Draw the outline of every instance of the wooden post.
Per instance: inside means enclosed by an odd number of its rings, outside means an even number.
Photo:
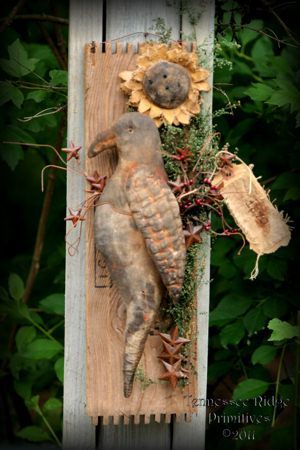
[[[64,409],[63,442],[65,450],[82,449],[88,450],[95,448],[95,429],[85,411],[86,399],[86,372],[85,363],[86,359],[85,320],[85,239],[83,226],[83,233],[77,255],[73,256],[66,254],[66,282],[65,305],[65,360],[64,383]],[[68,141],[72,140],[77,145],[84,145],[84,45],[93,40],[102,40],[102,0],[95,0],[88,2],[81,0],[71,0],[70,6],[69,53],[68,132]],[[85,180],[73,172],[69,172],[67,178],[67,206],[76,207],[85,199]],[[84,170],[84,152],[80,152],[82,156],[80,166],[81,170]]]
[[[197,293],[197,328],[198,332],[197,341],[198,354],[197,358],[198,364],[197,370],[198,374],[198,400],[202,399],[206,401],[207,383],[208,334],[209,328],[208,317],[209,311],[210,279],[210,236],[206,234],[203,239],[201,250],[199,253],[199,273]],[[207,61],[210,74],[208,81],[211,87],[211,91],[203,96],[202,112],[210,115],[210,128],[212,125],[212,97],[213,75],[213,56],[214,34],[214,19],[215,7],[213,0],[205,0],[201,3],[196,0],[189,0],[188,5],[190,14],[199,19],[194,27],[191,27],[187,12],[182,19],[182,30],[184,35],[188,35],[192,32],[197,43],[201,47],[201,51]],[[173,443],[172,450],[204,450],[205,446],[206,406],[199,406],[199,411],[196,417],[194,417],[190,423],[175,423],[173,430]]]
[[[107,15],[103,18],[102,0],[92,1],[70,0],[69,75],[69,107],[68,140],[73,140],[76,145],[83,145],[84,125],[83,109],[84,110],[83,70],[84,44],[93,41],[99,42],[103,40],[102,24],[105,23],[106,35],[105,40],[115,39],[130,33],[151,31],[156,19],[163,18],[167,28],[172,27],[172,39],[179,39],[181,22],[183,35],[190,35],[195,31],[198,44],[206,46],[208,60],[212,61],[214,10],[212,1],[208,0],[201,2],[200,11],[196,0],[188,1],[188,7],[194,16],[200,13],[200,21],[192,28],[186,16],[180,19],[179,0],[153,0],[149,3],[135,0],[107,0],[105,10]],[[66,313],[65,358],[64,423],[64,449],[95,449],[96,429],[85,412],[86,397],[85,363],[86,359],[85,326],[85,236],[83,235],[80,242],[79,254],[71,257],[67,254],[66,279]],[[113,449],[159,449],[164,450],[197,449],[202,450],[204,446],[205,426],[205,410],[204,406],[190,423],[174,423],[172,427],[168,424],[169,418],[162,424],[155,422],[155,417],[151,418],[150,424],[144,425],[102,425],[98,427],[98,447],[104,450]],[[201,270],[197,293],[198,311],[197,321],[198,331],[198,397],[206,399],[208,332],[209,281],[210,240],[206,238],[199,258],[199,266]],[[67,198],[68,206],[74,207],[84,200],[84,180],[69,172]],[[206,93],[205,110],[211,109],[211,95]],[[134,43],[140,40],[140,36],[136,35],[125,40]],[[82,157],[81,170],[85,163]]]

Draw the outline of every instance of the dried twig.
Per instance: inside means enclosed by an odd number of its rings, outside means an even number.
[[[12,21],[17,20],[27,20],[42,21],[56,23],[63,25],[67,25],[69,24],[69,20],[68,19],[55,16],[46,14],[27,14],[17,15],[17,14],[12,17],[9,17],[9,22],[8,25],[10,25]],[[8,18],[3,18],[5,19],[1,19],[4,23]],[[24,3],[25,0],[21,3]]]
[[[268,0],[261,0],[261,1],[269,10],[280,24],[286,33],[293,42],[298,46],[300,45],[300,43],[294,36],[292,32],[283,20],[274,10],[272,6]]]
[[[27,303],[32,291],[33,286],[40,267],[40,261],[45,239],[46,228],[55,185],[56,177],[56,171],[51,171],[48,176],[48,182],[45,194],[41,213],[36,237],[34,250],[31,265],[28,276],[26,281],[24,294],[23,298],[23,302]],[[57,148],[61,148],[63,142],[66,125],[64,116],[62,120],[60,128],[58,132],[57,141],[55,147]],[[53,161],[54,165],[57,161],[58,158],[56,154]]]
[[[12,22],[15,18],[20,8],[25,4],[26,0],[19,0],[19,1],[14,7],[11,11],[9,15],[7,17],[2,19],[2,23],[0,26],[0,32],[3,32]]]

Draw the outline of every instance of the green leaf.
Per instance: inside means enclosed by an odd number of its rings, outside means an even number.
[[[43,406],[43,411],[47,412],[50,411],[57,409],[61,409],[62,407],[62,402],[60,399],[54,398],[49,398],[45,403]]]
[[[285,202],[291,200],[299,200],[300,198],[300,187],[298,186],[294,186],[290,188],[285,195],[283,201]]]
[[[0,286],[0,299],[4,301],[5,302],[9,302],[10,300],[10,298],[7,291],[4,287]]]
[[[231,19],[232,15],[232,12],[230,11],[226,11],[223,15],[222,21],[224,25],[226,25],[230,24]]]
[[[2,141],[13,142],[35,143],[35,141],[31,134],[30,134],[23,129],[18,127],[14,125],[9,125],[5,127],[2,133]],[[21,145],[17,144],[4,144],[1,149],[1,157],[9,166],[13,171],[16,166],[20,160],[24,158],[24,153],[21,147]]]
[[[221,9],[225,11],[231,11],[235,9],[239,6],[237,2],[232,0],[230,0],[226,1],[226,2],[222,4]]]
[[[14,388],[17,394],[25,400],[31,399],[30,398],[32,394],[32,381],[27,380],[14,380]]]
[[[47,96],[47,91],[45,90],[34,90],[36,91],[32,91],[27,95],[26,99],[28,100],[32,99],[33,100],[37,103],[44,101]]]
[[[63,348],[59,342],[53,341],[49,339],[45,339],[41,338],[42,339],[37,339],[32,342],[28,344],[26,348],[22,354],[23,357],[33,359],[50,359],[60,352]]]
[[[40,308],[44,311],[48,313],[52,313],[64,316],[64,294],[58,293],[49,296],[41,300],[39,303]]]
[[[275,91],[267,102],[272,105],[280,107],[289,106],[291,113],[295,112],[299,112],[300,108],[300,91],[296,87],[289,79],[285,78],[277,79],[278,89]]]
[[[290,188],[292,186],[298,186],[300,182],[300,174],[298,173],[284,172],[278,176],[272,185],[272,191],[274,190],[278,190],[282,189],[286,190]]]
[[[18,301],[22,298],[24,291],[24,285],[23,281],[20,277],[20,276],[14,273],[13,273],[9,275],[8,285],[9,289],[9,292],[11,296],[14,300]]]
[[[279,317],[283,316],[285,314],[287,310],[287,305],[284,299],[283,298],[273,297],[275,298],[270,298],[266,300],[263,304],[262,309],[263,307],[263,313],[264,313],[266,317],[270,318]]]
[[[12,101],[14,105],[18,108],[20,108],[24,100],[24,96],[21,90],[14,86],[9,82],[7,81],[3,81],[5,82],[0,82],[0,105],[2,105],[9,101]]]
[[[8,125],[5,129],[3,135],[5,141],[18,141],[26,143],[35,143],[35,140],[32,135],[22,128],[19,127],[14,125]]]
[[[64,373],[64,359],[65,358],[61,357],[56,362],[54,366],[55,371],[58,379],[63,383]]]
[[[287,261],[282,259],[274,258],[276,257],[271,257],[268,262],[267,267],[267,271],[268,273],[273,279],[278,280],[284,281],[288,267]]]
[[[269,322],[268,327],[273,332],[268,340],[271,341],[280,341],[286,339],[291,339],[295,337],[300,337],[300,326],[292,325],[286,321],[282,321],[278,318],[274,318]]]
[[[246,379],[238,384],[233,393],[232,399],[237,400],[245,400],[254,398],[261,395],[266,392],[269,386],[269,383],[265,381],[257,379]]]
[[[50,440],[50,437],[48,433],[42,429],[36,426],[29,426],[22,429],[16,433],[17,436],[32,442],[39,442],[46,441]]]
[[[227,373],[228,373],[232,365],[232,363],[228,361],[217,361],[209,365],[208,370],[208,378],[211,382],[212,381],[216,380]]]
[[[36,335],[36,329],[32,326],[22,326],[18,331],[16,335],[16,344],[17,348],[20,353],[23,352],[27,345],[35,339]]]
[[[239,296],[235,294],[229,294],[222,299],[214,310],[210,314],[210,321],[211,325],[216,324],[216,322],[220,320],[231,319],[235,318],[246,312],[248,308],[252,305],[252,301],[247,297]]]
[[[266,84],[260,83],[252,83],[251,87],[245,90],[245,93],[254,101],[266,101],[273,93],[274,91],[275,90]]]
[[[248,118],[238,122],[236,126],[232,128],[227,137],[228,141],[231,145],[237,145],[242,137],[244,137],[249,131],[253,130],[253,128],[256,124],[257,123],[256,119]]]
[[[51,70],[49,73],[51,80],[51,84],[55,86],[60,85],[67,86],[68,80],[68,75],[67,71],[63,70]]]
[[[248,311],[243,320],[244,325],[247,330],[251,336],[255,331],[257,331],[261,330],[264,326],[267,319],[263,312],[262,308],[258,307],[255,307]]]
[[[253,352],[251,359],[252,364],[260,364],[264,365],[268,363],[273,360],[277,352],[277,351],[276,347],[271,346],[267,345],[263,345],[259,347]]]
[[[21,43],[19,39],[18,39],[8,46],[9,59],[1,59],[0,61],[1,67],[5,72],[14,77],[18,78],[28,74],[34,70],[37,60],[38,59],[32,58],[28,58],[28,54]]]
[[[28,409],[33,409],[31,410],[39,411],[39,402],[40,398],[39,395],[36,395],[30,398],[30,399],[25,401],[25,403]]]
[[[1,159],[5,161],[12,171],[13,170],[14,170],[20,161],[24,159],[24,153],[20,145],[16,145],[14,144],[12,145],[6,145],[2,147],[0,155],[1,155]]]
[[[243,46],[245,46],[248,42],[252,41],[258,37],[260,36],[259,32],[263,27],[264,25],[262,20],[253,20],[249,23],[244,25],[242,30],[238,33]],[[257,30],[259,31],[255,31],[256,30]]]
[[[245,333],[245,330],[241,321],[238,321],[231,324],[226,325],[221,331],[220,334],[220,339],[221,345],[225,347],[225,348],[229,345],[237,345],[243,337]]]

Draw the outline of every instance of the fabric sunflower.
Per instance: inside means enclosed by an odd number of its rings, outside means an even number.
[[[197,55],[194,51],[190,52],[177,43],[171,45],[152,43],[142,43],[140,47],[140,53],[137,59],[137,68],[133,71],[125,71],[118,74],[122,81],[121,88],[129,97],[128,104],[136,108],[140,112],[150,116],[155,122],[158,127],[165,123],[170,125],[189,124],[191,118],[200,112],[200,91],[209,91],[210,87],[207,81],[209,71],[199,66],[197,60]]]

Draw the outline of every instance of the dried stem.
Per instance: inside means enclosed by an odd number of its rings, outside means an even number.
[[[293,42],[298,46],[300,45],[300,43],[293,35],[293,34],[286,24],[282,19],[274,10],[272,6],[269,1],[265,0],[261,0],[262,2],[269,10],[280,24],[286,33]]]
[[[19,0],[19,1],[13,8],[10,13],[6,18],[2,19],[2,23],[0,26],[0,32],[3,32],[12,22],[15,18],[17,14],[21,7],[22,8],[26,1],[27,0]]]
[[[46,14],[26,14],[18,15],[16,14],[12,16],[14,17],[9,17],[9,23],[8,25],[10,25],[12,21],[17,20],[29,20],[38,21],[51,22],[63,25],[67,25],[69,24],[69,20],[68,19],[55,16]],[[1,19],[4,23],[8,18],[4,18],[6,19]]]
[[[56,178],[56,172],[52,170],[48,177],[48,182],[45,194],[41,213],[39,221],[35,244],[31,265],[29,273],[26,282],[23,300],[24,303],[27,303],[31,294],[34,283],[40,267],[40,261],[44,243],[47,224],[49,213],[53,195]],[[63,116],[61,124],[58,133],[56,145],[55,148],[61,148],[63,143],[65,127],[66,127],[65,120],[65,116]],[[59,156],[55,155],[53,163],[57,162]]]
[[[60,52],[56,46],[51,36],[48,32],[44,25],[42,23],[38,23],[38,25],[46,41],[53,52],[58,62],[60,67],[64,70],[67,70],[67,64]]]

